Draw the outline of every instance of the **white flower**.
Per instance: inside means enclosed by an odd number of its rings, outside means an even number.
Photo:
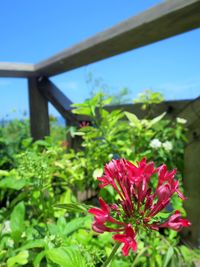
[[[8,220],[6,220],[3,225],[2,233],[5,234],[10,233],[11,232],[10,221]]]
[[[169,152],[170,151],[173,149],[173,146],[171,142],[169,141],[167,141],[162,144],[165,150]]]
[[[153,139],[150,143],[150,147],[155,149],[160,148],[162,143],[161,143],[159,139]]]
[[[181,124],[186,124],[187,122],[187,120],[183,118],[178,117],[177,116],[176,121]]]

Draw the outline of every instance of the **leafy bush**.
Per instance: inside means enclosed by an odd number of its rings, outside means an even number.
[[[110,234],[98,235],[91,230],[91,217],[87,212],[88,208],[96,202],[96,198],[86,204],[77,204],[77,192],[89,189],[97,190],[97,177],[103,173],[103,165],[112,159],[123,158],[135,162],[143,157],[147,157],[158,165],[164,162],[171,168],[178,167],[178,175],[181,180],[183,169],[183,155],[186,139],[185,135],[186,129],[180,121],[171,121],[166,118],[166,114],[162,114],[156,118],[140,120],[133,114],[119,110],[109,112],[103,107],[112,101],[111,97],[107,97],[100,93],[82,103],[74,105],[74,113],[86,116],[90,122],[89,126],[75,128],[71,126],[68,130],[74,138],[81,138],[81,146],[75,150],[68,147],[66,142],[61,142],[66,134],[66,130],[58,126],[52,121],[52,135],[44,140],[33,143],[29,136],[28,127],[28,121],[13,121],[4,126],[0,127],[0,143],[1,147],[0,164],[0,199],[1,203],[0,218],[0,266],[7,266],[71,266],[75,267],[84,266],[90,267],[101,266],[110,252],[113,245]],[[179,242],[179,237],[175,232],[166,231],[162,234],[156,233],[148,241],[145,235],[141,237],[140,246],[137,253],[133,254],[126,258],[122,258],[119,251],[111,266],[173,266],[174,262],[179,262],[179,266],[193,266],[193,260],[198,257],[198,252],[193,251]],[[100,194],[111,201],[115,198],[112,189],[102,189]],[[172,204],[174,208],[185,212],[177,197]]]

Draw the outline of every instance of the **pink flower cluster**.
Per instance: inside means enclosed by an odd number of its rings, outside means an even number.
[[[183,227],[187,227],[192,224],[186,219],[181,218],[180,211],[176,211],[164,222],[157,221],[155,216],[169,204],[173,194],[177,193],[182,200],[186,199],[180,191],[179,188],[179,182],[175,180],[176,170],[168,171],[166,166],[164,164],[157,168],[154,167],[154,163],[152,162],[147,163],[145,158],[136,164],[137,166],[124,159],[120,159],[118,160],[113,160],[104,166],[104,175],[98,178],[101,188],[111,185],[118,194],[119,196],[117,203],[108,205],[102,198],[99,198],[100,208],[90,208],[88,212],[94,215],[93,230],[99,233],[110,232],[114,232],[113,239],[124,244],[122,250],[123,255],[127,256],[131,248],[135,252],[137,249],[136,234],[139,228],[148,229],[159,230],[159,228],[166,227],[178,231]],[[156,173],[158,177],[158,181],[156,189],[153,191],[150,184],[150,179]]]

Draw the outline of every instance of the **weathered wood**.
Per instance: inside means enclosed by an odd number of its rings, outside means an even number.
[[[53,56],[48,59],[36,64],[0,63],[0,77],[20,77],[45,76],[51,76],[65,72],[100,60],[134,49],[144,46],[193,29],[200,27],[200,0],[168,0],[138,15],[128,19],[123,22],[80,43]]]
[[[200,97],[197,98],[191,101],[179,112],[178,116],[187,120],[187,124],[186,122],[187,127],[191,127],[189,126],[195,123],[194,122],[197,120],[200,120]],[[195,125],[198,127],[198,124]]]
[[[50,101],[52,104],[58,111],[63,117],[67,119],[68,123],[70,122],[70,124],[76,124],[77,120],[75,115],[71,112],[72,108],[71,106],[72,102],[72,101],[63,94],[63,92],[58,89],[56,85],[47,78],[45,77],[41,77],[40,79],[39,77],[38,86],[40,91],[48,101]]]
[[[58,74],[98,61],[124,52],[141,47],[190,30],[200,27],[200,0],[170,0],[160,4],[138,15],[126,20],[123,22],[80,43],[53,56],[48,59],[36,64],[35,69],[38,75],[52,76]]]
[[[200,200],[200,166],[199,162],[200,156],[200,97],[199,97],[188,104],[179,114],[179,116],[185,118],[187,121],[188,131],[187,135],[188,139],[188,144],[185,150],[184,155],[184,185],[185,193],[188,199],[185,203],[185,205],[188,217],[192,223],[192,225],[189,230],[190,235],[188,237],[189,241],[194,245],[200,247],[200,210],[199,206]]]
[[[168,101],[165,101],[159,104],[151,104],[150,106],[151,112],[147,112],[147,110],[143,110],[142,107],[142,103],[129,104],[115,105],[109,106],[105,106],[106,110],[111,111],[116,109],[120,109],[124,111],[132,112],[133,113],[140,119],[145,118],[147,115],[147,113],[150,113],[152,118],[161,114],[164,112],[167,112],[166,116],[171,119],[172,118],[176,117],[190,102],[191,104],[191,100],[172,100]]]
[[[28,79],[29,93],[29,100],[30,120],[30,129],[33,140],[37,140],[42,139],[50,134],[49,120],[48,109],[48,103],[46,99],[41,93],[39,89],[37,77],[33,77]]]
[[[200,166],[199,162],[200,156],[200,138],[196,140],[195,140],[188,145],[185,150],[184,165],[184,184],[185,194],[188,198],[188,199],[184,204],[186,208],[187,214],[187,216],[192,223],[192,225],[189,230],[188,228],[189,234],[189,235],[187,239],[194,245],[198,247],[200,246],[200,206],[199,208],[200,200]],[[200,122],[199,120],[199,124],[200,126]]]
[[[0,62],[0,77],[15,77],[24,78],[34,76],[34,65],[32,64],[16,63]]]
[[[157,104],[151,105],[151,114],[150,118],[156,117],[164,112],[167,112],[166,117],[168,119],[172,119],[178,116],[179,116],[180,112],[190,103],[191,103],[191,100],[173,100],[171,101],[165,101],[159,104]],[[127,104],[113,105],[105,106],[105,109],[110,112],[117,109],[130,112],[135,114],[139,119],[145,118],[147,116],[147,112],[146,110],[142,110],[142,103],[138,103],[134,104]],[[89,120],[88,116],[80,116],[79,114],[78,119],[80,121],[84,120],[87,121]]]

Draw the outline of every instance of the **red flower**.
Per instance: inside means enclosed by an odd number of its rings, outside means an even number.
[[[125,233],[123,234],[115,234],[113,237],[113,239],[121,243],[124,243],[122,250],[124,256],[128,256],[129,250],[132,249],[134,251],[138,250],[137,249],[137,244],[135,238],[136,235],[131,225],[132,224],[128,224],[125,229]]]
[[[162,164],[159,168],[154,168],[154,162],[147,163],[145,158],[135,165],[124,159],[119,159],[117,160],[113,160],[109,163],[105,165],[103,176],[98,178],[101,188],[110,184],[119,196],[118,202],[113,204],[108,205],[101,197],[99,200],[100,204],[100,208],[92,208],[88,211],[95,216],[94,217],[93,230],[99,233],[108,232],[119,232],[112,237],[117,241],[124,243],[122,250],[123,254],[127,256],[131,247],[134,252],[136,250],[137,246],[135,239],[137,231],[139,231],[139,227],[145,229],[147,228],[157,230],[161,227],[167,227],[176,230],[180,230],[181,228],[190,226],[190,222],[186,219],[182,219],[179,211],[176,211],[175,214],[170,217],[169,220],[163,223],[155,222],[154,216],[156,215],[169,204],[174,193],[178,194],[181,199],[186,199],[180,191],[178,181],[173,178],[175,178],[176,170],[168,171],[166,165]],[[150,180],[153,174],[158,173],[158,183],[154,192],[150,185]]]
[[[90,126],[90,122],[88,121],[83,121],[79,122],[79,128],[83,128],[89,126]]]
[[[170,216],[170,218],[164,223],[157,226],[161,228],[163,227],[166,228],[174,229],[172,230],[178,231],[182,229],[184,227],[189,227],[191,225],[190,221],[186,220],[188,219],[183,219],[182,220],[180,211],[176,210],[174,214]]]
[[[61,147],[66,148],[70,145],[69,144],[66,140],[62,140],[64,141],[61,141]]]
[[[99,204],[100,202],[101,209],[99,208],[92,208],[88,210],[88,212],[94,215],[95,215],[95,220],[99,221],[97,222],[102,222],[102,223],[106,221],[109,217],[110,213],[110,209],[108,205],[104,202],[102,198],[99,198]]]
[[[165,183],[169,183],[171,185],[172,191],[173,189],[175,193],[176,191],[178,195],[181,199],[185,200],[187,198],[183,196],[182,192],[178,189],[179,185],[179,182],[174,180],[173,180],[176,174],[176,169],[173,170],[169,172],[168,173],[166,165],[162,164],[158,169],[158,188],[161,184]]]

